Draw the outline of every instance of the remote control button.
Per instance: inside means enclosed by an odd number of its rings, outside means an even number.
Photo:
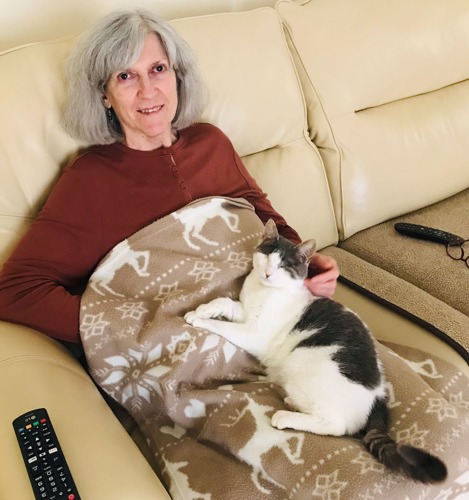
[[[49,461],[45,460],[43,460],[42,463],[42,468],[44,472],[50,471],[51,467],[52,468]]]
[[[41,472],[41,468],[40,468],[39,464],[35,464],[31,466],[31,472],[34,474],[40,473]]]

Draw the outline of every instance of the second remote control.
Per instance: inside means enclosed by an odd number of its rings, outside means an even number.
[[[80,500],[79,495],[47,412],[43,407],[21,415],[13,421],[13,425],[36,499],[51,500]]]
[[[394,226],[398,232],[407,236],[432,241],[443,244],[454,243],[462,243],[465,239],[455,234],[434,228],[417,224],[407,223],[396,223]]]

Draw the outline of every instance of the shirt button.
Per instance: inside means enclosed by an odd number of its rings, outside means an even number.
[[[171,167],[171,168],[173,172],[176,172],[177,170],[178,169],[174,166]]]
[[[183,182],[182,184],[181,182],[181,187],[182,189],[186,189],[187,187],[187,185]]]

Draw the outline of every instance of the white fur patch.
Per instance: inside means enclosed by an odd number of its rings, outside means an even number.
[[[282,362],[269,368],[269,378],[283,386],[288,395],[290,404],[300,412],[310,414],[319,420],[324,420],[324,429],[330,429],[332,424],[336,425],[339,433],[325,432],[326,434],[341,435],[345,433],[353,434],[361,429],[366,422],[376,397],[385,395],[385,388],[383,383],[373,391],[357,383],[352,382],[340,373],[337,363],[330,358],[337,351],[338,347],[331,347],[297,348]],[[317,428],[314,432],[319,433]]]

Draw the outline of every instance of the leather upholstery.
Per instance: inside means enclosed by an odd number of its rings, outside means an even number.
[[[345,238],[372,225],[437,202],[469,187],[469,162],[467,152],[469,140],[469,4],[463,0],[399,0],[378,3],[373,0],[320,0],[297,2],[282,0],[276,6],[285,23],[300,73],[308,109],[308,123],[310,136],[318,147],[325,164],[341,238]]]
[[[0,437],[3,452],[0,459],[0,498],[34,499],[11,422],[20,414],[44,406],[48,411],[70,468],[82,498],[93,500],[109,498],[151,500],[169,498],[153,471],[125,430],[116,419],[93,383],[82,367],[66,349],[53,340],[32,330],[0,321],[0,392],[2,399],[0,410]]]

